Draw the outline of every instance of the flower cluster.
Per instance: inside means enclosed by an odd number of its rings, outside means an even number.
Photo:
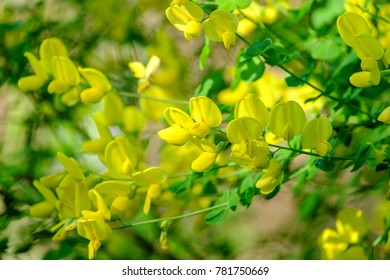
[[[353,12],[346,12],[337,19],[337,28],[341,37],[348,46],[352,47],[358,57],[361,61],[361,67],[363,71],[355,73],[350,77],[350,83],[357,87],[364,87],[375,86],[380,83],[381,75],[381,71],[387,69],[390,63],[390,48],[384,49],[380,42],[371,35],[370,29],[365,19],[357,13]]]
[[[343,210],[338,213],[336,221],[336,230],[328,228],[325,229],[320,236],[318,241],[323,253],[323,257],[326,259],[368,259],[364,248],[361,244],[363,238],[367,235],[369,228],[369,224],[367,219],[361,210],[349,208]]]
[[[96,69],[76,67],[73,61],[69,58],[67,49],[60,39],[56,38],[48,38],[43,41],[39,49],[40,59],[30,52],[26,52],[25,54],[35,74],[20,79],[17,84],[21,90],[26,92],[38,90],[48,83],[47,90],[50,94],[56,94],[61,95],[61,101],[68,106],[72,106],[81,101],[86,104],[96,103],[102,99],[105,93],[111,91],[112,87],[110,83],[104,74]]]
[[[196,37],[200,36],[203,27],[207,37],[212,41],[219,42],[223,42],[225,48],[228,49],[237,42],[235,33],[238,27],[238,18],[233,14],[224,10],[216,10],[211,13],[208,19],[203,21],[204,12],[198,5],[188,0],[184,1],[172,1],[171,5],[166,11],[166,15],[168,19],[174,27],[183,32],[186,39],[190,40]]]

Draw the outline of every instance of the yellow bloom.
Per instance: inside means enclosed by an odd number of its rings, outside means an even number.
[[[145,118],[142,114],[138,109],[137,107],[133,106],[126,106],[123,111],[123,128],[125,132],[131,133],[138,134],[144,129],[146,122]]]
[[[235,118],[243,117],[247,117],[252,118],[259,122],[259,123],[263,131],[268,126],[269,120],[269,113],[263,102],[254,94],[249,94],[237,102],[234,112]]]
[[[184,35],[187,40],[190,40],[201,35],[201,22],[204,14],[202,9],[196,4],[190,1],[173,1],[170,6],[165,12],[168,19],[172,25],[180,31],[184,31]]]
[[[100,241],[106,239],[110,235],[112,231],[110,226],[102,219],[95,219],[79,218],[77,224],[77,233],[81,236],[89,240],[90,240],[88,247],[88,259],[92,259],[96,257],[97,251],[101,245]]]
[[[231,45],[234,45],[236,41],[236,37],[235,33],[238,27],[238,18],[233,14],[227,11],[223,10],[216,10],[211,13],[209,18],[203,24],[204,29],[206,34],[211,41],[219,42],[223,42],[226,49],[229,49]]]
[[[81,213],[84,218],[89,219],[95,219],[110,220],[111,218],[111,214],[109,211],[107,206],[102,197],[96,190],[97,189],[91,189],[88,193],[90,199],[97,210],[96,211],[86,210],[82,210]]]
[[[337,231],[327,228],[323,231],[319,238],[319,244],[323,252],[324,259],[367,259],[367,258],[362,247],[358,245],[362,238],[367,235],[369,228],[369,224],[367,219],[360,210],[349,208],[341,211],[337,214],[336,225]]]
[[[86,104],[96,103],[102,99],[105,93],[109,92],[112,88],[112,87],[106,76],[101,72],[95,69],[91,68],[79,68],[79,71],[88,83],[90,86],[90,88],[84,89],[80,94],[81,101]]]
[[[137,61],[133,62],[129,62],[128,66],[133,73],[135,78],[139,79],[137,92],[140,93],[150,85],[150,80],[153,74],[157,72],[157,71],[160,66],[160,58],[156,56],[153,55],[150,59],[145,67],[142,63]]]
[[[366,58],[362,60],[361,67],[364,71],[354,73],[349,79],[351,83],[352,84],[357,87],[368,87],[374,85],[378,85],[380,82],[380,72],[377,61],[374,58],[370,57],[366,57]]]
[[[164,112],[164,116],[167,121],[171,126],[158,132],[158,136],[162,139],[166,141],[171,144],[178,145],[182,145],[186,143],[191,136],[189,131],[194,124],[193,119],[187,114],[183,111],[177,108],[169,107]]]
[[[57,56],[53,58],[53,78],[54,78],[48,87],[48,92],[51,93],[61,94],[66,92],[76,85],[80,82],[80,76],[78,72],[76,67],[72,61],[66,57],[61,57]]]
[[[48,38],[43,41],[40,47],[39,54],[40,52],[40,60],[37,59],[32,53],[28,52],[24,54],[27,58],[35,74],[33,75],[21,78],[18,82],[18,87],[23,91],[32,91],[37,90],[44,85],[49,78],[49,76],[52,72],[52,63],[54,57],[68,57],[68,52],[62,41],[57,38]]]
[[[337,18],[337,28],[339,33],[341,37],[347,45],[353,47],[353,43],[352,38],[355,36],[359,34],[369,34],[370,30],[368,25],[365,19],[360,15],[354,12],[347,12]]]
[[[277,160],[273,158],[270,161],[269,167],[263,170],[265,173],[256,183],[256,187],[259,188],[261,193],[264,194],[268,194],[272,192],[281,182],[283,177],[282,166]]]
[[[152,200],[157,198],[160,196],[162,189],[162,184],[166,179],[166,172],[162,168],[156,167],[151,167],[145,170],[135,173],[133,177],[136,184],[140,186],[146,187],[148,188],[143,210],[145,214],[149,213]]]
[[[201,97],[191,98],[189,102],[189,106],[190,114],[195,121],[195,123],[190,129],[190,133],[200,139],[206,136],[209,132],[211,127],[216,127],[220,125],[222,121],[222,116],[220,111],[216,104],[210,99],[203,96],[199,96]]]
[[[107,126],[111,126],[118,125],[122,124],[123,120],[123,116],[124,110],[125,105],[121,97],[117,94],[113,92],[109,92],[104,96],[103,103],[103,113],[105,122]]]
[[[231,121],[228,125],[226,133],[229,140],[232,144],[230,157],[239,165],[254,171],[258,171],[268,167],[270,159],[269,158],[269,149],[268,145],[264,140],[259,138],[262,133],[261,126],[254,118],[242,117]]]
[[[102,112],[101,112],[97,114],[93,117],[100,138],[96,139],[89,140],[84,143],[83,144],[82,148],[84,152],[90,153],[94,153],[98,154],[100,159],[104,162],[105,162],[104,156],[104,152],[106,147],[109,142],[113,140],[110,130],[106,124],[106,120]]]
[[[193,138],[192,141],[197,147],[201,149],[201,153],[192,163],[191,167],[194,171],[199,172],[203,172],[208,169],[212,167],[214,164],[218,155],[217,149],[215,145],[209,141],[204,139],[199,139]]]
[[[305,126],[303,130],[301,138],[302,148],[305,149],[315,149],[319,155],[324,156],[333,149],[331,145],[327,140],[331,137],[333,131],[332,126],[328,118],[324,116],[319,117],[321,118],[310,120]]]
[[[192,98],[189,103],[189,108],[191,116],[179,109],[171,107],[167,108],[164,112],[165,119],[172,126],[170,127],[159,131],[158,134],[160,138],[171,144],[178,145],[184,145],[193,135],[200,140],[210,133],[210,128],[219,126],[222,120],[222,116],[220,111],[216,104],[209,98],[201,96],[201,97]]]
[[[34,179],[33,184],[38,191],[40,192],[44,199],[44,200],[33,205],[29,208],[29,212],[30,216],[35,217],[42,217],[51,215],[56,208],[55,207],[57,199],[55,195],[52,190],[51,190],[40,182],[41,181],[35,180]]]
[[[270,123],[269,127],[272,133],[283,138],[288,141],[292,140],[293,138],[301,132],[306,122],[306,116],[301,106],[297,102],[293,101],[289,101],[285,103],[280,103],[275,106],[272,110],[270,116]]]
[[[390,124],[390,106],[388,106],[378,117],[378,121],[382,122],[386,124]]]
[[[138,160],[137,159],[136,150],[126,137],[122,136],[118,136],[106,146],[104,155],[105,157],[105,163],[108,169],[108,174],[113,177],[120,178],[126,178],[130,177],[132,172],[133,172]]]

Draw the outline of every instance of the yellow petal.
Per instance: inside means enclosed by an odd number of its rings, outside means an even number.
[[[151,167],[139,172],[138,172],[133,175],[134,182],[138,185],[143,186],[147,186],[153,184],[157,184],[161,183],[166,180],[167,176],[166,172],[161,168],[159,167]]]
[[[99,102],[103,97],[104,95],[104,91],[99,88],[96,88],[92,87],[94,88],[89,88],[82,91],[80,94],[81,101],[85,104],[91,104]]]
[[[124,103],[121,97],[117,94],[113,92],[110,92],[105,95],[104,99],[103,112],[106,123],[109,126],[118,125],[122,123],[123,119],[123,112],[125,104]]]
[[[230,46],[234,45],[236,41],[236,37],[235,33],[227,31],[223,33],[222,40],[225,48],[228,49],[230,48]]]
[[[124,108],[123,115],[123,127],[126,132],[139,134],[144,128],[146,123],[145,117],[142,114],[138,109],[137,107],[133,106],[128,106]]]
[[[270,123],[269,127],[272,133],[283,138],[288,141],[292,139],[301,132],[306,122],[306,116],[301,106],[297,102],[293,101],[289,101],[285,103],[280,103],[275,106],[272,110],[270,116]]]
[[[189,131],[179,127],[168,127],[168,128],[158,131],[158,136],[163,140],[170,144],[176,145],[180,146],[185,144],[189,139],[191,136],[189,132]]]
[[[21,91],[26,92],[31,91],[35,91],[39,89],[45,84],[46,80],[40,76],[33,75],[31,76],[23,77],[19,79],[18,83],[18,87]]]
[[[388,106],[378,117],[378,121],[382,122],[386,124],[390,124],[390,106]]]
[[[106,92],[111,91],[112,87],[106,76],[101,72],[95,69],[91,68],[79,68],[79,70],[80,74],[84,77],[92,88],[96,88],[102,90],[100,91]]]
[[[211,41],[220,42],[224,42],[227,49],[233,42],[233,34],[237,31],[238,25],[238,18],[233,14],[227,11],[223,10],[216,10],[211,13],[209,18],[203,24],[204,29],[207,36]],[[226,33],[225,37],[225,42],[224,40],[224,34]],[[235,35],[234,40],[235,42]]]
[[[200,96],[201,97],[191,98],[189,102],[189,106],[190,114],[196,122],[203,122],[210,127],[216,127],[220,125],[222,121],[222,116],[220,111],[216,104],[210,99],[208,97]]]
[[[59,152],[58,151],[57,156],[61,163],[74,178],[78,180],[82,180],[86,178],[85,177],[77,162],[74,158],[65,156],[65,155]]]
[[[379,41],[375,38],[368,34],[357,34],[359,35],[351,36],[350,39],[351,43],[354,50],[357,56],[362,60],[363,60],[368,57],[371,57],[377,60],[381,59],[384,54],[384,50],[382,46]]]
[[[362,16],[354,12],[347,12],[337,18],[337,28],[339,33],[341,37],[348,46],[352,46],[351,36],[354,36],[360,34],[370,34],[370,30],[366,21]]]
[[[191,40],[196,37],[200,36],[202,27],[201,23],[197,21],[192,20],[185,26],[184,33],[185,37],[187,40]]]
[[[367,219],[361,210],[350,208],[348,208],[343,210],[338,213],[336,221],[336,225],[337,229],[341,236],[343,236],[349,243],[354,244],[359,242],[361,238],[367,234],[369,230],[369,223]]]
[[[52,37],[54,38],[49,38],[44,40],[41,45],[40,48],[40,56],[41,62],[45,70],[50,73],[52,72],[53,64],[53,58],[57,56],[68,57],[68,52],[65,46],[60,39],[56,38]]]
[[[194,160],[191,166],[192,169],[197,172],[203,172],[212,167],[214,164],[217,157],[218,153],[206,152],[202,152],[198,158]]]
[[[261,126],[261,130],[268,126],[269,120],[269,113],[263,102],[254,94],[249,94],[237,102],[234,113],[235,118],[243,117],[247,117],[252,118],[258,121]]]
[[[246,117],[240,117],[229,122],[226,132],[228,138],[231,143],[239,144],[240,142],[245,141],[251,140],[259,138],[262,134],[262,130],[260,124],[255,119]]]
[[[169,107],[164,110],[164,114],[165,118],[170,125],[172,125],[177,124],[178,126],[187,130],[189,130],[194,123],[192,119],[188,114],[181,110],[173,107]]]
[[[303,129],[301,138],[302,148],[307,149],[313,149],[317,147],[321,143],[325,144],[321,141],[326,141],[329,139],[333,132],[332,126],[328,118],[324,116],[319,117],[321,118],[311,120],[307,123]],[[320,147],[322,153],[316,149],[319,154],[324,155],[323,152],[327,153],[325,147]]]
[[[144,78],[146,76],[146,72],[145,67],[141,62],[135,61],[137,62],[129,62],[128,66],[133,73],[135,78],[139,78],[137,79]]]
[[[186,1],[185,3],[179,6],[173,2],[170,7],[165,11],[167,18],[174,27],[181,31],[185,31],[186,25],[191,21],[196,21],[200,22],[203,17],[203,10],[196,4],[190,1]]]

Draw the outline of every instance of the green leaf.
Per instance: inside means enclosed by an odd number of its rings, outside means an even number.
[[[310,50],[311,56],[315,59],[329,61],[331,61],[337,58],[341,55],[342,48],[334,38],[320,38],[311,46]]]
[[[201,51],[199,63],[199,68],[202,70],[204,70],[206,63],[207,59],[209,56],[211,52],[210,44],[210,40],[206,35],[205,38],[205,42],[203,47]]]
[[[212,210],[206,214],[205,219],[206,223],[211,224],[217,224],[223,221],[226,217],[229,211],[228,202],[229,204],[229,194],[228,190],[225,190],[220,198],[216,201],[214,205],[226,204],[226,208],[222,206],[213,210]]]
[[[240,200],[238,193],[238,189],[234,189],[230,194],[229,201],[229,206],[232,211],[234,211],[236,210]]]
[[[286,78],[285,77],[286,84],[290,87],[295,87],[300,86],[306,83],[304,82],[307,81],[308,76],[307,72],[299,77],[294,76],[290,76]]]
[[[169,188],[171,192],[176,193],[180,193],[185,191],[191,187],[191,181],[190,179],[186,179],[186,180],[178,182],[173,183]]]
[[[237,8],[242,9],[246,8],[247,7],[251,4],[251,0],[218,0],[214,1],[218,4],[218,7],[219,9],[231,11],[237,9]]]
[[[320,158],[316,160],[315,165],[317,168],[327,172],[333,171],[336,166],[333,160],[328,158]]]
[[[194,97],[203,96],[208,96],[208,94],[213,87],[214,83],[214,80],[211,78],[209,78],[207,79],[195,89],[194,96]]]
[[[322,196],[320,193],[313,193],[305,196],[299,206],[299,215],[300,219],[305,220],[310,219],[316,216],[317,211],[321,202]]]
[[[352,172],[356,171],[362,167],[371,155],[372,154],[373,146],[370,144],[366,144],[362,146],[361,146],[357,153],[357,154],[354,166],[351,171]]]
[[[0,253],[4,252],[7,249],[8,245],[7,247],[8,242],[8,238],[4,236],[4,238],[3,236],[0,240]]]
[[[265,66],[263,62],[260,58],[259,56],[255,56],[251,57],[244,54],[245,55],[241,55],[238,59],[238,70],[240,74],[240,78],[248,82],[252,82],[257,80],[263,75],[265,68]]]
[[[242,181],[239,189],[240,199],[241,204],[245,206],[249,206],[251,203],[253,199],[254,193],[254,179],[250,176],[248,176]]]

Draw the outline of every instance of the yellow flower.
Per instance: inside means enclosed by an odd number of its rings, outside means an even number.
[[[99,139],[95,139],[89,140],[84,143],[82,147],[83,151],[87,152],[88,153],[94,153],[98,154],[100,159],[104,162],[105,162],[104,156],[104,152],[107,145],[113,138],[109,129],[106,123],[106,120],[102,112],[101,112],[97,114],[93,117],[98,133],[100,137]]]
[[[77,85],[80,81],[80,76],[75,65],[69,58],[57,56],[53,58],[53,78],[54,78],[48,87],[48,92],[58,94],[64,93],[70,90],[73,86]]]
[[[227,11],[223,10],[216,10],[211,13],[209,18],[203,24],[204,29],[207,36],[212,41],[219,42],[223,42],[226,49],[229,49],[231,45],[234,45],[236,41],[236,37],[235,33],[238,27],[238,18],[233,14]]]
[[[123,117],[124,109],[125,105],[121,97],[117,94],[113,92],[109,92],[104,96],[103,103],[103,110],[104,120],[107,126],[121,125],[123,121]]]
[[[101,245],[100,241],[106,239],[110,235],[112,231],[110,226],[102,219],[95,219],[79,218],[77,224],[77,233],[81,236],[89,240],[90,240],[88,247],[88,259],[92,259],[96,257],[97,251]]]
[[[84,89],[80,94],[81,101],[86,104],[96,103],[102,99],[105,93],[109,92],[112,88],[112,87],[106,76],[101,72],[95,69],[91,68],[79,68],[79,71],[88,83],[90,86],[90,88]]]
[[[44,185],[39,181],[34,179],[33,184],[35,187],[39,192],[43,196],[44,200],[33,205],[29,208],[29,212],[30,216],[35,217],[39,217],[50,216],[56,208],[56,204],[57,198],[53,192],[53,191],[48,188],[48,187]]]
[[[269,148],[267,143],[262,139],[260,139],[262,132],[260,124],[255,119],[246,117],[235,119],[228,124],[226,133],[229,140],[233,144],[231,148],[231,152],[230,156],[234,162],[244,167],[254,171],[258,171],[268,167],[270,159],[269,158]]]
[[[68,57],[68,52],[62,41],[57,38],[52,37],[44,40],[41,45],[39,50],[40,56],[40,60],[37,59],[32,53],[28,52],[24,54],[27,58],[35,74],[33,75],[21,78],[18,82],[18,87],[23,91],[32,91],[37,90],[42,87],[49,78],[49,75],[52,74],[52,62],[54,57]]]
[[[374,58],[370,57],[366,57],[361,63],[361,67],[364,71],[354,73],[349,79],[351,83],[352,84],[357,87],[368,87],[374,85],[378,85],[380,82],[380,72],[377,61]]]
[[[168,107],[164,112],[164,116],[167,121],[171,126],[158,132],[158,135],[161,139],[166,141],[171,144],[178,145],[182,145],[186,143],[191,136],[189,131],[194,124],[193,120],[188,114],[181,110],[173,107]]]
[[[211,127],[216,127],[220,125],[222,121],[222,116],[220,111],[216,104],[210,99],[203,96],[199,96],[201,97],[191,98],[189,102],[189,106],[190,114],[195,121],[195,123],[190,129],[190,133],[200,139],[205,137],[209,132]]]
[[[133,178],[135,183],[140,186],[147,187],[147,192],[146,196],[143,210],[145,214],[149,213],[152,200],[157,198],[160,196],[162,189],[162,184],[166,179],[166,172],[162,168],[156,167],[150,167],[143,171],[138,172],[134,174]]]
[[[390,106],[388,106],[378,117],[378,121],[382,122],[386,124],[390,124]]]
[[[222,121],[222,116],[220,111],[216,104],[209,98],[201,96],[202,97],[191,98],[189,104],[190,116],[182,110],[172,107],[167,108],[164,112],[165,119],[171,126],[158,132],[159,137],[171,144],[178,145],[184,145],[193,135],[200,140],[210,133],[210,128],[219,126]]]
[[[353,47],[353,43],[352,38],[355,36],[359,34],[369,34],[370,30],[368,25],[365,19],[360,15],[354,12],[347,12],[337,18],[337,28],[339,33],[341,37],[347,45]]]
[[[331,145],[327,140],[331,137],[333,131],[332,126],[328,118],[324,116],[319,117],[321,118],[310,120],[305,126],[303,130],[301,138],[302,148],[305,149],[315,149],[319,155],[324,156],[333,149]]]
[[[256,187],[259,188],[261,193],[264,194],[268,194],[272,192],[281,182],[283,177],[282,166],[277,160],[273,158],[270,161],[269,167],[263,170],[265,173],[256,183]]]
[[[136,106],[127,106],[124,108],[123,115],[123,127],[124,131],[129,133],[138,134],[144,129],[146,122],[145,118]]]
[[[339,212],[337,216],[336,223],[337,231],[327,228],[323,231],[319,238],[319,244],[323,252],[324,259],[367,259],[363,248],[359,244],[362,238],[367,235],[369,228],[369,224],[367,219],[364,215],[361,210],[348,208]]]
[[[270,116],[270,123],[269,127],[272,133],[273,133],[277,136],[279,136],[288,141],[292,140],[293,138],[301,132],[306,122],[306,116],[301,106],[297,102],[293,101],[289,101],[285,103],[280,103],[275,106],[272,110]]]
[[[95,219],[110,220],[111,218],[111,214],[109,211],[107,206],[102,197],[96,190],[97,189],[90,189],[88,193],[90,199],[97,210],[96,211],[86,210],[82,210],[81,213],[84,218],[89,219]]]
[[[108,169],[108,174],[115,178],[129,178],[134,170],[134,169],[137,164],[137,157],[136,150],[126,137],[122,136],[117,136],[107,145],[104,153],[105,159],[105,163]]]
[[[150,80],[153,74],[157,72],[157,71],[160,66],[160,58],[156,56],[153,55],[150,59],[145,67],[142,63],[137,61],[133,62],[129,62],[128,65],[130,69],[133,73],[135,78],[139,79],[137,92],[140,93],[150,85]]]
[[[187,40],[190,40],[201,35],[201,22],[204,14],[202,9],[196,4],[190,1],[173,1],[170,6],[165,12],[168,19],[173,26],[179,30],[184,32],[184,35]]]
[[[243,117],[247,117],[252,118],[259,122],[262,130],[263,130],[268,126],[269,120],[269,113],[263,102],[254,94],[249,94],[237,102],[234,113],[235,118]]]
[[[209,141],[204,139],[199,139],[193,138],[192,141],[202,152],[201,153],[192,163],[191,167],[194,171],[199,172],[203,172],[213,166],[217,158],[218,154],[217,149],[215,145]]]

